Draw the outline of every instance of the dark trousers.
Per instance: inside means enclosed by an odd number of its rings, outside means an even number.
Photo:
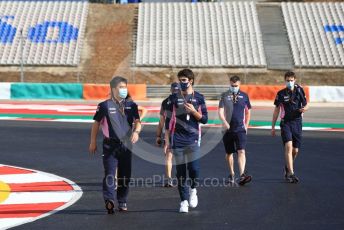
[[[191,188],[196,188],[198,184],[199,176],[199,164],[200,148],[196,142],[195,144],[181,148],[177,148],[173,149],[173,153],[176,163],[176,170],[177,174],[176,176],[178,180],[178,189],[181,201],[188,200],[189,198],[189,184]],[[189,179],[187,179],[187,170],[189,174]]]
[[[115,200],[115,190],[117,186],[117,199],[118,203],[127,203],[127,198],[129,190],[129,186],[131,175],[131,162],[132,154],[129,148],[127,148],[122,144],[104,140],[103,145],[103,163],[105,174],[103,181],[103,194],[104,200]],[[116,175],[116,169],[117,171],[117,184],[115,179]]]

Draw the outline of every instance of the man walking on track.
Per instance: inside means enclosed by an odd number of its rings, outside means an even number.
[[[251,106],[250,101],[248,95],[240,90],[240,78],[237,76],[231,76],[230,79],[230,83],[229,90],[222,94],[219,104],[219,117],[223,124],[225,130],[224,131],[223,141],[226,152],[226,160],[228,164],[229,170],[229,176],[228,180],[231,185],[235,184],[234,161],[233,155],[236,151],[238,155],[239,176],[240,175],[239,181],[239,185],[244,185],[252,180],[252,176],[248,175],[245,170],[246,162],[246,157],[245,153],[247,136],[247,131],[250,119],[250,112]]]
[[[295,85],[296,76],[294,72],[289,71],[285,73],[284,79],[285,79],[286,88],[282,89],[277,93],[276,98],[274,102],[275,108],[273,113],[271,134],[275,137],[275,126],[278,116],[281,110],[281,120],[280,125],[281,131],[281,135],[284,146],[285,163],[284,172],[284,176],[287,181],[291,183],[298,183],[299,181],[294,172],[294,162],[298,154],[301,145],[302,135],[302,116],[304,112],[308,110],[309,106],[308,107],[306,96],[304,91],[302,87],[296,84]]]
[[[176,163],[176,167],[178,183],[178,189],[181,201],[179,212],[184,213],[188,213],[189,207],[193,208],[197,207],[198,203],[197,191],[196,188],[198,184],[199,174],[200,141],[201,137],[200,123],[205,124],[208,120],[208,114],[204,97],[203,95],[193,90],[194,81],[195,81],[194,73],[189,69],[183,69],[178,74],[181,92],[177,95],[171,96],[171,101],[166,118],[165,126],[166,130],[165,135],[165,148],[167,152],[171,147]],[[187,181],[187,168],[189,174],[189,178]]]
[[[129,190],[129,185],[131,174],[132,145],[138,141],[141,128],[140,118],[137,104],[132,100],[128,94],[127,85],[127,80],[122,77],[114,77],[110,82],[111,98],[99,104],[93,119],[95,120],[92,126],[91,139],[89,149],[90,153],[95,154],[97,147],[96,140],[99,128],[101,125],[104,137],[103,142],[103,162],[105,173],[103,181],[103,194],[106,210],[107,208],[109,214],[112,214],[114,209],[115,192],[116,184],[116,170],[118,169],[117,195],[118,207],[119,211],[127,211],[127,198]]]

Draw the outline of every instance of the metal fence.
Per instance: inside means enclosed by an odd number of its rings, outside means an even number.
[[[228,86],[218,85],[195,85],[194,88],[195,90],[204,95],[206,99],[219,99],[222,93],[228,90]],[[150,98],[163,98],[167,97],[170,93],[170,86],[168,85],[164,86],[158,85],[147,85],[147,97]]]

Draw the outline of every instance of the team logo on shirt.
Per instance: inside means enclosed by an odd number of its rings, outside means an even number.
[[[109,108],[109,113],[111,114],[115,114],[117,112],[116,108],[112,107]]]

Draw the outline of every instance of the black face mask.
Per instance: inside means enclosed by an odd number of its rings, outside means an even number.
[[[181,82],[180,85],[182,91],[186,91],[189,87],[190,86],[190,82],[185,82],[187,83]]]

